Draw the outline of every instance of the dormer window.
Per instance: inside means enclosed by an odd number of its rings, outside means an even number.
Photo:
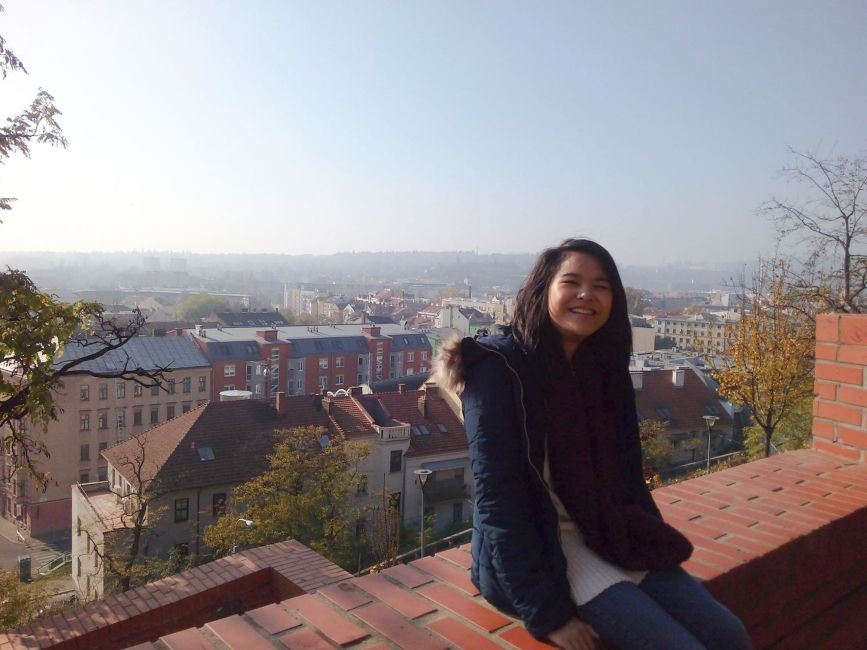
[[[215,456],[212,447],[198,447],[197,450],[198,456],[201,461],[211,461],[215,459]]]

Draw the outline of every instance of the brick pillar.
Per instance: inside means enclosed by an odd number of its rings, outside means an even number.
[[[867,315],[839,314],[825,314],[817,316],[816,327],[816,352],[813,415],[813,448],[861,462],[867,461],[867,382],[864,377],[867,366]]]

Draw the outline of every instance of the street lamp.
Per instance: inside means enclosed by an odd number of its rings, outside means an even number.
[[[254,524],[253,520],[243,518],[239,518],[236,523],[244,524],[247,528],[251,528]],[[237,551],[238,545],[233,539],[233,542],[231,550],[231,554],[233,554]]]
[[[426,469],[418,469],[414,471],[421,489],[421,513],[420,536],[420,557],[424,557],[424,529],[425,525],[424,518],[424,488],[432,473],[432,470]]]
[[[719,417],[710,415],[706,415],[702,417],[706,422],[708,434],[707,454],[706,469],[707,473],[710,473],[711,447],[711,436],[713,428]]]

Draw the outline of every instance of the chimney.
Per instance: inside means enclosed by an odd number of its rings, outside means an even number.
[[[677,368],[672,371],[672,382],[675,387],[679,388],[683,388],[684,384],[685,376],[685,369],[681,368]]]
[[[284,391],[279,391],[275,393],[276,401],[275,406],[278,414],[282,416],[286,414],[288,404],[287,403],[286,395]]]
[[[632,382],[633,387],[635,391],[640,391],[643,386],[643,371],[631,371],[630,374]]]
[[[406,391],[406,384],[402,383],[398,383],[398,392],[403,395]]]
[[[428,404],[426,395],[423,394],[418,400],[418,406],[419,412],[422,417],[427,418],[428,416]]]
[[[314,394],[313,396],[313,400],[316,412],[317,411],[322,411],[322,404],[323,398],[321,394]]]
[[[273,342],[277,341],[278,333],[276,329],[272,329],[268,330],[261,330],[256,332],[257,337],[261,338],[268,342]]]
[[[428,382],[423,385],[423,389],[425,392],[425,394],[432,398],[439,398],[439,389],[436,383],[432,382]]]
[[[363,394],[363,390],[362,386],[352,386],[349,390],[351,396],[355,397],[360,396]]]
[[[371,325],[362,327],[362,332],[372,337],[379,337],[381,333],[381,329],[379,326]]]

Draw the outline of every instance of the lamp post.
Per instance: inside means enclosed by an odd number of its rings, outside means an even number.
[[[236,523],[240,523],[245,525],[248,528],[252,527],[255,524],[253,520],[243,518],[239,518]],[[233,554],[237,551],[238,545],[234,539],[231,550],[231,554]]]
[[[707,454],[706,469],[707,473],[710,473],[711,447],[711,436],[713,428],[716,422],[719,418],[716,416],[706,415],[702,417],[706,422],[708,434]]]
[[[421,512],[420,535],[420,557],[424,557],[424,530],[425,526],[424,515],[424,488],[432,473],[432,470],[426,469],[418,469],[414,471],[421,489]]]

